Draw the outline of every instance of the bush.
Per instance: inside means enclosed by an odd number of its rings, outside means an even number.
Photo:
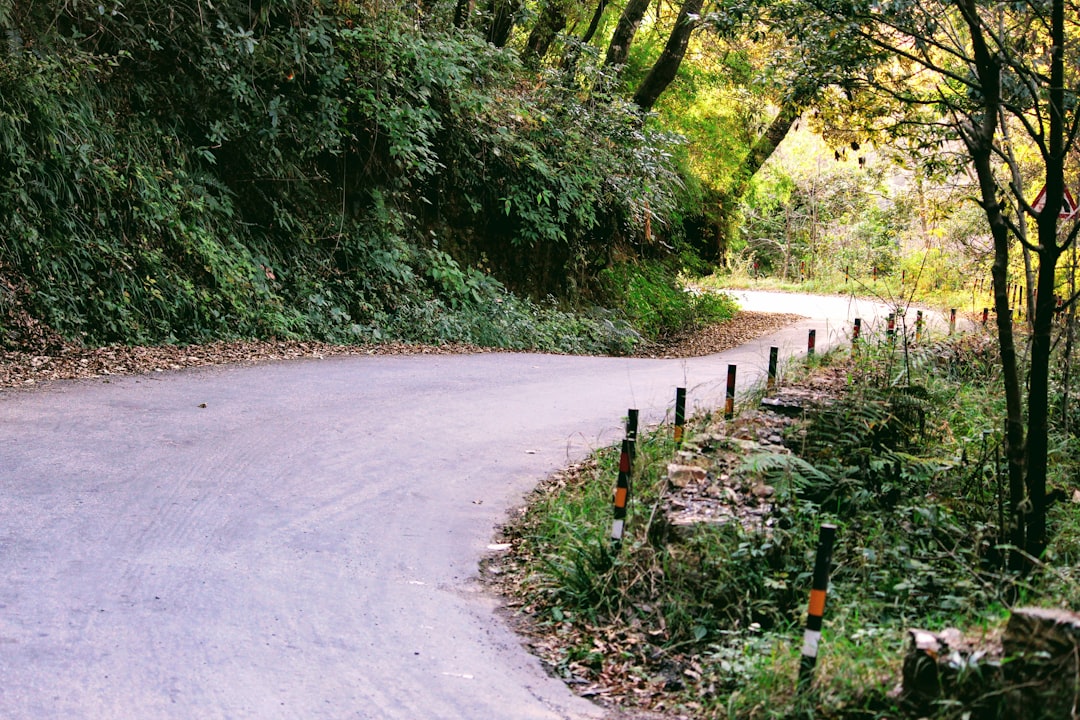
[[[601,274],[602,287],[607,296],[614,299],[613,303],[624,310],[630,323],[646,337],[653,340],[664,340],[679,336],[706,325],[724,321],[734,316],[738,309],[734,299],[724,293],[704,291],[686,287],[671,263],[655,261],[625,262],[612,266]]]

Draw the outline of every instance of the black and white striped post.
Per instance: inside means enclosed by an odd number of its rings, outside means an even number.
[[[673,433],[674,442],[677,448],[680,448],[682,444],[685,424],[685,415],[686,389],[682,387],[676,388],[675,415],[675,423]]]
[[[736,385],[736,365],[728,364],[725,404],[725,419],[731,419],[734,415],[735,389]]]
[[[815,355],[816,343],[816,330],[811,328],[808,332],[808,338],[807,353],[808,357],[812,357]]]
[[[630,493],[630,460],[629,439],[623,439],[619,463],[619,470],[613,503],[614,507],[614,518],[612,527],[611,538],[616,553],[621,546],[625,527],[627,507]]]
[[[629,460],[632,467],[636,457],[636,444],[638,431],[639,415],[639,410],[632,408],[627,410],[627,419],[625,436],[629,444]]]
[[[836,525],[823,523],[820,528],[813,578],[799,672],[798,687],[803,690],[812,680],[817,660],[823,622],[832,552],[836,531]]]

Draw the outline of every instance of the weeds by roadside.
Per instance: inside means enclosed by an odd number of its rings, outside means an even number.
[[[1074,606],[1080,596],[1072,563],[1080,554],[1080,524],[1067,504],[1055,508],[1055,538],[1043,569],[1023,579],[1004,570],[999,451],[1001,403],[992,395],[994,362],[982,362],[992,347],[976,335],[914,348],[905,358],[890,341],[865,342],[858,353],[820,356],[806,372],[791,371],[792,381],[819,398],[803,419],[782,431],[783,448],[770,441],[779,424],[753,409],[733,422],[710,416],[696,418],[686,451],[679,455],[663,427],[639,440],[627,539],[618,555],[607,542],[617,455],[609,449],[539,489],[521,519],[504,530],[513,549],[493,562],[516,612],[528,630],[534,648],[554,672],[584,694],[635,707],[698,718],[915,718],[894,694],[910,627],[978,629],[991,637],[1016,602]],[[797,694],[795,680],[817,526],[825,520],[840,525],[821,656],[812,692]],[[1078,459],[1062,446],[1058,482],[1071,497],[1069,474]],[[934,718],[961,718],[970,708],[946,701],[931,709]],[[691,481],[676,480],[671,463],[701,468]],[[696,503],[705,509],[694,522],[684,522],[679,509]],[[976,717],[1005,717],[989,699]]]

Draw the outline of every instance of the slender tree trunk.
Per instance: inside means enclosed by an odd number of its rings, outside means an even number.
[[[566,7],[563,0],[548,0],[543,6],[540,15],[527,40],[524,55],[527,60],[534,62],[538,62],[544,58],[557,35],[565,29],[567,21]]]
[[[745,195],[754,176],[786,137],[800,116],[805,106],[801,98],[792,98],[785,103],[764,133],[756,140],[735,174],[732,183],[718,195],[717,206],[720,219],[717,235],[717,258],[722,261],[735,232],[738,203]]]
[[[685,55],[691,35],[697,24],[693,17],[700,13],[704,0],[684,0],[674,27],[663,52],[637,90],[632,100],[644,111],[650,110],[658,98],[674,79]]]
[[[970,32],[976,71],[980,81],[984,112],[969,124],[959,124],[961,135],[968,149],[979,182],[981,202],[993,237],[994,255],[992,272],[1003,386],[1006,402],[1006,446],[1010,493],[1010,515],[1014,525],[1010,534],[1012,544],[1018,548],[1026,547],[1026,517],[1024,513],[1025,459],[1023,408],[1008,289],[1008,264],[1011,235],[1003,214],[993,167],[993,146],[1001,111],[1000,63],[987,47],[974,0],[955,0],[955,5],[962,15]],[[1015,569],[1019,569],[1021,559],[1014,553],[1009,564]]]
[[[515,17],[521,6],[521,0],[491,0],[486,8],[487,24],[484,34],[486,40],[493,45],[500,48],[505,46],[509,40],[510,35],[513,28]]]
[[[475,0],[456,0],[453,22],[454,26],[460,29],[465,28],[473,11]]]
[[[599,0],[598,4],[586,33],[581,39],[581,44],[588,44],[592,40],[596,33],[603,15],[607,6],[607,0]]]
[[[1046,487],[1048,455],[1049,381],[1049,368],[1056,268],[1062,250],[1057,241],[1058,216],[1064,201],[1064,173],[1066,150],[1065,134],[1064,21],[1064,0],[1052,0],[1050,16],[1051,47],[1050,80],[1048,87],[1049,125],[1045,158],[1046,175],[1045,179],[1046,203],[1037,220],[1039,247],[1038,294],[1033,332],[1028,411],[1029,426],[1026,487],[1030,504],[1026,550],[1031,557],[1040,557],[1046,547]]]
[[[625,65],[628,57],[629,49],[651,0],[628,0],[621,15],[611,39],[609,45],[605,59],[605,65]]]
[[[1075,337],[1076,307],[1075,302],[1070,302],[1067,315],[1066,339],[1063,368],[1061,418],[1062,432],[1068,435],[1070,431],[1070,392],[1072,359]],[[1069,274],[1070,299],[1076,297],[1077,249],[1075,243],[1070,247],[1071,259]]]

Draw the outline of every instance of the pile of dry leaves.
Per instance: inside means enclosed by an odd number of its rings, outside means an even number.
[[[97,378],[171,371],[204,366],[351,355],[447,354],[489,352],[494,350],[466,344],[450,344],[437,346],[396,343],[356,346],[340,345],[311,341],[238,341],[186,346],[111,346],[99,348],[85,348],[64,341],[44,328],[26,326],[22,335],[35,338],[30,350],[0,350],[0,387],[30,387],[46,381]],[[638,352],[641,357],[686,357],[720,352],[742,344],[760,335],[773,332],[799,320],[799,316],[742,312],[732,320],[662,345],[655,345]]]

